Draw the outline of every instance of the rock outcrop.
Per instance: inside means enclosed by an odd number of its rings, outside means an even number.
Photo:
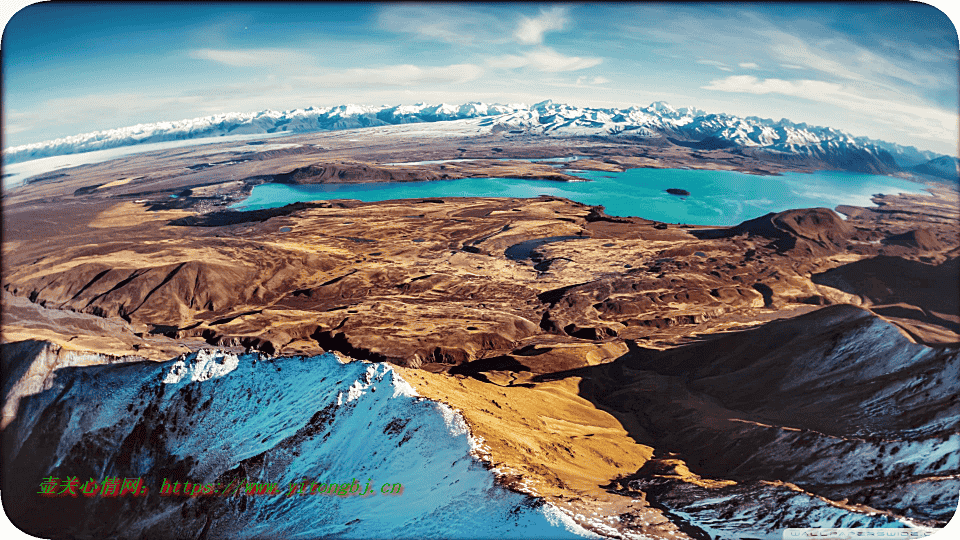
[[[801,210],[790,210],[778,213],[772,213],[744,222],[737,226],[722,230],[693,232],[694,235],[703,238],[720,238],[746,235],[770,239],[777,250],[783,252],[798,250],[811,255],[819,256],[840,251],[845,248],[848,239],[852,236],[855,229],[831,210],[823,208]]]

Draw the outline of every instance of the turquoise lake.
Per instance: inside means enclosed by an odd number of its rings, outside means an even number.
[[[500,178],[465,179],[444,181],[388,183],[304,185],[266,184],[255,186],[250,196],[232,207],[247,210],[278,207],[295,202],[341,199],[355,199],[368,202],[398,199],[436,197],[536,197],[540,195],[563,197],[590,205],[603,205],[609,215],[636,216],[657,221],[703,225],[733,225],[768,213],[797,208],[825,207],[832,209],[841,204],[872,206],[870,198],[873,194],[923,193],[924,185],[897,178],[849,172],[823,171],[815,173],[786,173],[780,176],[763,176],[727,171],[637,168],[618,173],[596,171],[566,171],[591,181],[583,182],[565,182]],[[669,187],[688,190],[692,195],[683,197],[665,193]]]

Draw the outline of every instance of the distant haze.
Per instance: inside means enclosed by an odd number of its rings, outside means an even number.
[[[833,127],[849,133],[953,155],[958,153],[958,36],[949,19],[937,9],[921,3],[831,4],[589,4],[585,5],[483,4],[199,4],[187,10],[180,4],[37,4],[22,9],[8,23],[3,38],[3,148],[7,148],[118,127],[227,113],[358,104],[467,103],[534,103],[546,99],[587,107],[628,107],[663,100],[675,106]]]

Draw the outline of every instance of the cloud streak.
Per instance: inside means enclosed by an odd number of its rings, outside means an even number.
[[[784,31],[773,29],[765,29],[757,33],[769,40],[769,51],[785,66],[805,68],[815,70],[842,80],[863,82],[889,89],[893,89],[904,83],[920,88],[951,84],[956,85],[956,79],[949,80],[942,76],[935,75],[918,65],[914,65],[907,69],[887,56],[878,54],[843,38],[825,40],[829,47],[813,40],[804,39]]]
[[[287,65],[293,64],[298,65],[308,64],[312,61],[312,57],[299,51],[288,49],[265,48],[261,49],[207,49],[190,50],[188,54],[190,58],[210,61],[234,67],[265,67]]]
[[[479,43],[502,43],[510,40],[502,36],[509,33],[509,26],[502,18],[496,17],[486,11],[457,5],[443,5],[441,9],[430,5],[389,5],[380,10],[378,17],[379,27],[384,30],[412,34],[423,40],[442,42],[452,44],[473,46]]]
[[[924,105],[916,105],[899,100],[890,100],[863,95],[841,84],[817,80],[807,80],[761,79],[748,75],[739,75],[713,80],[703,89],[734,93],[743,93],[759,95],[776,94],[809,100],[835,106],[861,114],[872,116],[882,123],[894,126],[900,131],[919,136],[949,139],[957,136],[957,112]]]
[[[601,64],[603,58],[567,56],[547,47],[541,47],[519,55],[505,55],[486,58],[486,64],[494,68],[505,69],[516,69],[527,68],[545,72],[555,72],[574,71],[588,68]]]
[[[371,85],[408,86],[429,83],[464,83],[478,79],[484,75],[484,68],[473,64],[456,64],[444,66],[433,66],[423,67],[410,64],[404,64],[366,68],[354,68],[345,70],[324,72],[304,77],[296,77],[295,80],[322,87],[364,86]]]
[[[697,64],[707,65],[712,66],[724,71],[732,71],[732,69],[726,64],[722,62],[712,60],[708,60],[700,59],[702,60],[697,60]]]

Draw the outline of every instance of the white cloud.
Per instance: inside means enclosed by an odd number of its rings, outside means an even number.
[[[546,47],[542,47],[520,55],[504,55],[496,57],[488,57],[486,63],[491,67],[503,69],[509,69],[530,68],[546,72],[572,71],[589,68],[599,64],[604,60],[594,57],[582,57],[566,56]]]
[[[779,94],[836,106],[868,117],[874,121],[892,126],[899,131],[916,136],[921,134],[926,137],[948,141],[957,141],[957,112],[930,106],[898,100],[892,100],[866,96],[840,84],[815,80],[759,79],[753,76],[743,75],[714,80],[703,89],[726,92],[745,93],[760,95],[767,94]]]
[[[592,78],[585,76],[579,76],[576,81],[575,86],[596,85],[600,85],[612,82],[606,78],[601,76],[597,76]]]
[[[173,96],[158,96],[132,92],[123,92],[119,93],[105,93],[47,99],[37,110],[38,118],[44,115],[38,111],[44,111],[64,122],[74,122],[87,120],[91,118],[106,118],[143,115],[147,116],[173,108],[196,105],[201,101],[200,97],[187,95]]]
[[[12,110],[8,109],[3,112],[3,131],[8,136],[17,133],[28,131],[32,128],[31,124],[34,114],[27,112]]]
[[[738,63],[739,67],[747,69],[759,69],[759,65],[755,63],[751,62],[747,62],[743,63]]]
[[[408,64],[368,68],[356,68],[304,77],[297,77],[296,80],[310,83],[317,86],[330,87],[361,85],[381,85],[406,86],[424,83],[464,83],[480,78],[485,71],[482,67],[472,64],[457,64],[445,66],[422,67]]]
[[[793,96],[816,95],[827,93],[834,93],[840,90],[840,85],[821,81],[809,80],[792,81],[779,79],[762,79],[749,75],[740,75],[713,80],[709,85],[701,88],[729,92],[736,92],[758,94],[776,93]]]
[[[937,84],[937,81],[921,73],[911,70],[905,69],[883,57],[865,49],[859,49],[856,59],[861,65],[870,66],[873,72],[877,74],[889,77],[893,77],[917,86],[932,85]]]
[[[299,50],[287,49],[236,49],[232,50],[198,49],[189,52],[192,58],[208,60],[236,67],[261,67],[276,66],[296,81],[307,81],[311,84],[324,87],[333,87],[368,84],[402,86],[428,82],[447,82],[460,83],[478,79],[483,73],[483,67],[468,63],[443,66],[429,66],[425,67],[409,64],[354,68],[339,70],[326,70],[316,66],[313,57]]]
[[[461,64],[433,67],[421,67],[413,65],[405,64],[380,68],[357,68],[348,70],[343,73],[343,78],[353,83],[374,84],[380,83],[400,85],[407,85],[428,82],[447,82],[462,83],[480,78],[483,74],[483,68],[472,64]]]
[[[211,61],[236,67],[255,67],[300,65],[311,62],[311,57],[301,52],[288,49],[277,49],[265,48],[263,49],[196,49],[189,52],[191,58]]]
[[[548,11],[541,10],[540,15],[534,18],[522,17],[519,25],[514,33],[514,37],[521,43],[528,44],[542,44],[546,32],[564,29],[569,21],[566,8],[556,7]]]
[[[722,62],[711,60],[704,60],[700,59],[696,63],[700,64],[713,66],[721,70],[726,71],[733,71],[729,66]]]
[[[29,131],[32,127],[25,125],[6,122],[4,124],[4,131],[7,136],[18,133]]]
[[[473,36],[467,33],[457,31],[453,25],[447,24],[447,21],[437,21],[420,25],[415,31],[422,36],[452,43],[469,43],[473,41]]]
[[[468,6],[452,5],[424,5],[397,4],[384,6],[377,15],[380,28],[393,32],[401,32],[413,34],[422,39],[465,45],[470,45],[480,42],[487,44],[497,41],[501,42],[505,40],[504,35],[511,32],[506,22],[481,9],[472,9]]]
[[[652,50],[664,57],[668,53],[685,52],[694,58],[729,58],[732,50],[740,58],[749,58],[763,68],[818,71],[814,78],[875,87],[879,92],[900,93],[907,100],[925,97],[947,106],[954,97],[944,98],[949,92],[941,89],[957,88],[956,49],[927,46],[928,41],[920,36],[914,41],[882,41],[879,46],[870,43],[881,34],[860,35],[838,27],[840,20],[833,20],[828,16],[794,25],[785,24],[782,16],[767,17],[741,7],[705,11],[698,8],[664,7],[660,9],[643,7],[633,17],[625,18],[622,26],[615,29],[619,35],[662,46],[664,51]],[[720,70],[724,67],[721,62],[712,64]],[[952,70],[945,62],[953,62]]]

